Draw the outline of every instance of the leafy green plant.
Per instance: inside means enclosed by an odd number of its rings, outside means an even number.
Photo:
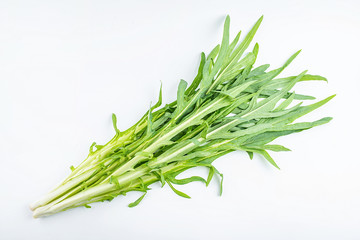
[[[167,183],[175,193],[189,199],[188,195],[176,189],[174,185],[185,184],[195,181],[204,182],[207,186],[215,174],[222,178],[222,174],[211,164],[214,160],[230,152],[238,150],[246,151],[252,159],[254,153],[262,155],[269,163],[279,168],[267,151],[289,151],[285,146],[270,144],[276,138],[308,129],[328,122],[332,119],[328,117],[312,122],[292,123],[298,118],[314,110],[328,102],[334,95],[310,105],[292,104],[297,100],[311,100],[315,97],[295,93],[291,90],[297,82],[314,80],[327,81],[324,77],[308,74],[304,71],[298,75],[278,79],[279,74],[292,62],[299,52],[293,55],[279,68],[267,72],[269,65],[253,66],[257,57],[259,48],[256,43],[252,51],[244,55],[262,20],[262,16],[240,43],[240,32],[231,43],[229,39],[229,28],[230,18],[227,16],[225,21],[222,42],[213,49],[207,57],[203,52],[197,75],[190,86],[182,79],[179,84],[176,101],[162,107],[162,91],[160,91],[158,102],[148,110],[136,124],[122,132],[117,127],[116,117],[113,113],[113,123],[116,134],[106,145],[92,144],[87,158],[77,168],[71,167],[72,172],[62,183],[31,206],[34,217],[42,217],[79,206],[89,207],[90,202],[109,201],[119,195],[124,195],[130,191],[139,191],[144,193],[139,199],[128,205],[133,208],[143,199],[151,184],[159,181],[163,186]],[[207,167],[209,171],[207,179],[197,176],[178,180],[177,176],[188,169],[199,166]],[[220,191],[222,193],[222,180]]]

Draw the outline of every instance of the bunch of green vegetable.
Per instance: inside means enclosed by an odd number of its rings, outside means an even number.
[[[222,174],[211,164],[214,160],[230,152],[238,150],[246,151],[252,159],[254,153],[260,154],[274,166],[278,167],[267,151],[289,151],[284,146],[268,144],[278,137],[308,129],[328,122],[332,119],[328,117],[312,122],[292,123],[298,118],[327,103],[333,96],[312,104],[303,106],[301,102],[293,104],[294,100],[302,100],[315,99],[310,96],[298,94],[290,90],[300,81],[319,80],[326,80],[323,76],[307,75],[305,71],[296,76],[276,78],[293,60],[300,52],[295,53],[280,68],[268,71],[269,64],[253,67],[258,54],[258,43],[251,52],[244,54],[262,20],[262,16],[240,43],[240,33],[229,43],[229,17],[226,17],[223,34],[222,42],[213,49],[207,57],[203,52],[197,75],[190,86],[182,79],[179,84],[176,101],[162,107],[162,93],[160,88],[159,101],[148,110],[136,124],[122,132],[117,128],[115,115],[113,113],[113,124],[117,134],[105,145],[92,144],[87,158],[77,168],[71,167],[72,172],[62,183],[31,206],[34,217],[41,217],[79,206],[89,207],[88,204],[100,201],[110,200],[119,195],[124,195],[130,191],[140,191],[144,193],[139,199],[128,205],[131,207],[136,206],[144,197],[152,183],[160,181],[162,185],[168,184],[175,193],[186,198],[190,197],[175,188],[174,184],[185,184],[195,181],[200,181],[208,185],[215,173],[222,178]],[[190,168],[202,166],[209,168],[209,173],[207,179],[197,176],[178,180],[176,176]]]

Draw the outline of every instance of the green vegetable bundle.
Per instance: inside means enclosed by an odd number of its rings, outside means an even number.
[[[222,178],[222,174],[211,164],[214,160],[230,152],[238,150],[246,151],[252,159],[254,153],[260,154],[274,166],[278,167],[267,151],[288,151],[284,146],[268,144],[278,137],[298,132],[329,122],[331,118],[327,117],[313,122],[292,123],[298,118],[327,103],[333,96],[303,107],[302,102],[294,104],[294,100],[302,100],[315,99],[310,96],[298,94],[290,90],[300,81],[319,80],[326,80],[323,76],[307,75],[305,71],[296,76],[276,78],[293,60],[299,53],[298,51],[288,59],[282,67],[267,72],[269,65],[253,66],[258,54],[258,43],[251,52],[244,54],[261,22],[262,16],[240,43],[240,33],[229,43],[229,16],[225,21],[222,42],[213,49],[207,57],[202,53],[198,73],[190,86],[184,80],[180,81],[177,92],[177,100],[160,108],[162,104],[162,94],[160,89],[159,99],[134,126],[122,132],[116,127],[116,116],[113,114],[113,124],[117,134],[105,145],[92,144],[87,158],[78,166],[72,169],[71,174],[57,187],[31,206],[34,217],[42,217],[80,206],[89,207],[90,202],[109,201],[119,195],[124,195],[130,191],[140,191],[144,193],[139,199],[129,205],[131,207],[136,206],[144,197],[152,183],[160,181],[162,185],[168,184],[175,193],[186,198],[190,197],[176,189],[174,185],[200,181],[208,185],[215,174]],[[207,180],[198,176],[182,179],[176,177],[181,173],[196,166],[203,166],[209,168]]]

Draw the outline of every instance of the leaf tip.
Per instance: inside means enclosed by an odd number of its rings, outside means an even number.
[[[230,22],[230,16],[228,15],[227,14],[225,19],[224,26],[224,36],[229,34]]]
[[[119,135],[120,131],[117,127],[117,118],[115,113],[112,113],[112,117],[113,127],[117,135],[118,133]]]

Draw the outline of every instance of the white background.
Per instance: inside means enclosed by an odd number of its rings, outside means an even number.
[[[360,1],[320,1],[310,0],[288,1],[96,1],[2,1],[0,3],[0,170],[0,239],[171,239],[360,239],[360,175],[358,107],[360,35]],[[299,84],[298,90],[322,98],[337,92],[337,97],[325,106],[302,119],[313,120],[326,116],[335,117],[331,123],[275,141],[294,150],[290,152],[272,154],[282,169],[277,171],[260,157],[250,161],[245,153],[234,153],[217,160],[215,165],[225,176],[223,197],[218,197],[218,182],[214,181],[207,189],[199,182],[178,188],[192,196],[191,200],[178,197],[168,187],[160,188],[157,183],[138,207],[131,209],[126,206],[138,197],[139,193],[132,193],[108,203],[93,204],[93,209],[78,208],[43,219],[32,219],[28,205],[57,184],[70,172],[69,166],[77,164],[86,157],[89,145],[94,141],[104,143],[113,136],[111,113],[117,113],[121,130],[131,126],[147,109],[151,101],[156,101],[161,79],[163,83],[164,97],[167,102],[174,99],[179,78],[191,81],[195,74],[201,51],[209,52],[214,45],[220,42],[223,22],[226,14],[230,14],[232,37],[241,29],[247,31],[263,13],[264,21],[255,39],[260,45],[258,64],[270,63],[273,68],[280,66],[297,49],[304,50],[283,75],[295,75],[306,69],[312,73],[326,76],[329,82]],[[191,172],[206,175],[203,168]]]

